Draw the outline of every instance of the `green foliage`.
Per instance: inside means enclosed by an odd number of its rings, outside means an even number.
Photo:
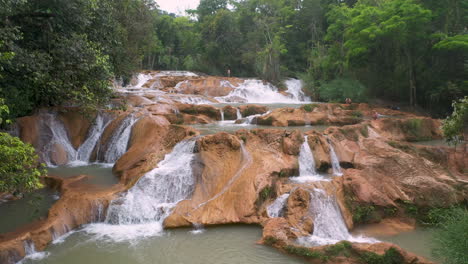
[[[337,79],[326,83],[321,86],[320,91],[320,95],[322,99],[329,101],[336,101],[343,102],[347,98],[351,98],[355,102],[363,102],[367,101],[366,89],[359,81],[351,79]]]
[[[39,180],[39,177],[45,175],[45,171],[42,164],[38,164],[37,160],[37,156],[34,149],[31,145],[23,143],[19,138],[13,137],[6,133],[0,133],[0,158],[2,161],[0,164],[0,192],[18,193],[29,192],[42,186]]]
[[[444,217],[439,225],[439,228],[434,235],[433,240],[434,244],[435,244],[433,252],[436,257],[442,258],[443,263],[452,264],[461,264],[468,263],[467,237],[468,231],[468,211],[465,209],[458,208],[454,210],[445,217]]]
[[[373,215],[375,211],[375,207],[372,205],[354,205],[352,209],[353,221],[356,223],[366,223],[373,219]]]
[[[361,118],[363,117],[363,113],[360,111],[352,111],[350,114],[351,116],[357,118]]]
[[[319,107],[319,105],[317,104],[305,104],[307,105],[303,105],[302,108],[303,109],[307,112],[312,112],[314,109]]]
[[[371,252],[366,252],[361,255],[361,259],[364,263],[369,264],[398,264],[405,263],[404,258],[398,250],[392,247],[392,248],[388,249],[383,255],[379,255],[375,253]]]
[[[259,195],[260,203],[262,203],[268,199],[269,198],[270,198],[273,192],[272,188],[269,186],[264,187],[260,192]]]
[[[317,251],[312,250],[304,247],[298,247],[291,245],[286,245],[284,248],[284,250],[290,254],[291,254],[307,258],[316,259],[320,259],[324,260],[329,258],[328,257]]]
[[[326,254],[329,256],[341,256],[350,257],[351,253],[352,244],[350,242],[346,241],[342,241],[340,242],[330,246],[326,249]]]
[[[453,105],[453,111],[452,115],[446,118],[443,123],[442,129],[444,136],[449,144],[456,145],[464,139],[464,134],[468,129],[468,96],[466,96],[457,102],[453,102],[452,107]]]
[[[264,239],[264,243],[267,245],[271,245],[269,246],[276,244],[274,243],[278,242],[278,239],[274,237],[270,236],[268,236]]]
[[[368,125],[364,125],[359,128],[361,129],[359,129],[362,135],[367,138],[368,136],[369,138]],[[362,111],[361,113],[361,118],[362,116]]]

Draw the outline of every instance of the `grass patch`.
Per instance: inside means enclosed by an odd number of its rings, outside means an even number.
[[[369,137],[368,129],[368,125],[363,125],[362,127],[361,125],[360,131],[363,136],[367,138]]]
[[[356,223],[365,223],[373,221],[371,220],[377,220],[375,219],[375,215],[374,213],[376,210],[375,206],[371,205],[354,205],[352,209],[353,221]]]
[[[369,252],[363,253],[360,257],[363,262],[367,264],[400,264],[405,263],[404,258],[400,252],[396,249],[392,247],[392,248],[388,249],[383,255],[379,255],[375,253],[371,252]]]
[[[329,258],[328,257],[320,252],[316,251],[303,247],[298,247],[290,245],[288,245],[283,248],[283,249],[290,254],[291,254],[307,258],[318,259],[326,260]]]
[[[272,187],[270,186],[265,186],[260,192],[256,202],[257,207],[259,207],[267,200],[273,196],[274,192]]]
[[[307,112],[311,112],[316,108],[320,106],[317,104],[307,104],[303,106],[302,105],[302,109]]]
[[[349,115],[355,118],[361,118],[363,117],[363,113],[360,111],[352,111]]]
[[[267,245],[271,246],[275,244],[277,241],[278,243],[278,239],[274,237],[270,236],[268,236],[264,239],[264,243]]]
[[[328,247],[326,250],[326,254],[330,256],[341,256],[350,257],[351,255],[351,251],[352,245],[350,242],[346,241],[342,241],[342,242],[337,243]]]

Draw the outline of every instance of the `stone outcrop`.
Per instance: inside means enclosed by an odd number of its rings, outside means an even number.
[[[215,97],[219,97],[228,95],[233,89],[233,86],[237,86],[243,82],[243,80],[237,78],[215,77],[208,76],[206,77],[192,78],[179,83],[177,86],[177,92],[184,94],[188,94],[201,95]]]

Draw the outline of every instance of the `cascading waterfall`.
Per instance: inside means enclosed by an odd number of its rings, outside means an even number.
[[[49,166],[54,166],[51,161],[50,158],[51,151],[53,151],[54,145],[59,145],[64,149],[67,154],[68,161],[68,165],[77,166],[89,163],[91,154],[105,129],[112,119],[109,116],[99,113],[96,117],[92,126],[89,130],[86,139],[80,147],[76,150],[72,145],[70,141],[64,125],[57,117],[55,113],[47,113],[43,115],[43,125],[45,125],[47,129],[46,134],[50,135],[50,138],[46,136],[43,140],[47,140],[49,142],[44,145],[42,152],[42,160]]]
[[[219,108],[221,109],[218,111],[220,111],[221,121],[225,121],[224,113],[223,109]]]
[[[91,155],[95,147],[102,135],[105,129],[112,120],[112,119],[105,116],[101,114],[98,114],[94,122],[94,124],[91,128],[86,139],[80,147],[78,148],[75,160],[71,163],[76,163],[76,161],[83,163],[89,163]]]
[[[356,237],[351,235],[348,230],[345,223],[339,207],[334,197],[327,195],[325,191],[321,189],[314,189],[310,193],[311,196],[310,201],[309,211],[314,219],[314,227],[313,234],[309,236],[298,238],[298,243],[309,246],[317,246],[337,243],[338,241],[346,240],[354,242],[369,243],[373,243],[378,241],[374,239],[365,237]]]
[[[315,162],[313,154],[308,142],[308,136],[304,136],[304,142],[301,146],[299,156],[299,177],[292,177],[291,180],[297,182],[323,181],[327,179],[317,173],[315,167]]]
[[[305,101],[298,100],[287,96],[280,93],[276,87],[269,83],[264,82],[260,80],[252,79],[248,79],[233,89],[227,96],[221,97],[216,97],[215,99],[221,102],[227,103],[231,102],[252,103],[289,103],[293,104],[298,103],[302,103]]]
[[[239,108],[236,108],[236,119],[239,120],[243,118]]]
[[[55,113],[44,113],[42,120],[44,120],[43,124],[46,128],[50,134],[50,138],[42,139],[49,141],[44,146],[40,153],[42,153],[41,157],[44,162],[48,166],[52,166],[56,165],[51,162],[50,155],[53,150],[55,145],[60,145],[64,150],[67,154],[68,160],[71,161],[76,160],[77,152],[70,142],[65,127],[61,121],[57,117]]]
[[[121,241],[157,235],[161,233],[163,229],[163,222],[166,217],[170,215],[171,211],[177,203],[186,198],[192,193],[195,182],[192,171],[192,163],[194,155],[195,140],[189,139],[181,142],[176,145],[171,153],[166,155],[163,161],[158,164],[158,167],[145,174],[132,188],[121,197],[111,202],[106,217],[105,223],[95,224],[89,225],[86,229],[87,232],[115,241]]]
[[[133,126],[138,120],[134,116],[133,114],[130,114],[122,121],[120,125],[113,134],[107,143],[108,148],[105,148],[105,152],[103,155],[103,161],[107,163],[115,163],[127,150]]]
[[[287,193],[285,194],[283,194],[277,198],[276,198],[274,202],[267,206],[267,213],[270,218],[280,217],[283,216],[283,212],[286,204],[287,198],[288,200],[289,194]]]
[[[256,121],[258,117],[266,116],[267,115],[271,113],[271,111],[269,111],[263,114],[258,114],[247,116],[244,120],[242,124],[245,125],[252,124],[256,124]]]
[[[343,175],[340,164],[332,143],[329,138],[327,138],[328,144],[329,142],[330,155],[331,163],[333,171],[333,174],[336,176],[341,176]]]
[[[295,79],[289,79],[285,81],[285,84],[287,88],[286,92],[291,95],[294,100],[304,102],[311,102],[310,98],[305,95],[303,91],[303,83],[301,80]]]
[[[23,242],[23,246],[25,251],[25,257],[19,262],[16,264],[21,264],[26,260],[40,260],[48,256],[50,253],[45,251],[39,252],[36,251],[35,246],[33,241],[28,240]]]

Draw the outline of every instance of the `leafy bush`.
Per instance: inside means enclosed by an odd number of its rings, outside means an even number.
[[[46,174],[43,164],[37,163],[37,155],[35,154],[35,150],[31,145],[23,143],[19,138],[13,137],[6,133],[0,133],[0,160],[2,161],[0,164],[0,192],[17,193],[29,192],[42,186],[38,178]]]
[[[367,101],[366,89],[359,81],[351,79],[347,79],[343,78],[344,79],[336,79],[323,85],[320,89],[320,94],[322,99],[329,101],[338,101],[343,102],[347,98],[351,98],[355,102],[363,102]]]
[[[303,106],[302,105],[302,109],[303,109],[307,112],[311,112],[316,108],[318,107],[318,104],[307,104]]]
[[[330,246],[326,249],[326,253],[331,256],[337,256],[342,255],[348,257],[351,255],[350,248],[351,250],[352,246],[350,242],[346,241],[342,241],[340,242]]]
[[[451,116],[447,117],[447,119],[443,121],[442,131],[444,136],[449,144],[456,145],[461,141],[467,139],[464,139],[464,133],[467,129],[468,123],[468,96],[466,96],[458,102],[453,102],[452,106],[454,110]]]
[[[383,255],[379,255],[375,253],[371,252],[367,252],[361,255],[361,258],[364,263],[369,264],[400,264],[405,263],[404,258],[399,251],[394,248],[389,248]]]
[[[321,253],[317,251],[314,251],[304,247],[297,247],[292,245],[288,245],[284,247],[284,250],[290,254],[296,255],[308,258],[313,258],[326,259],[327,257]]]
[[[440,229],[435,233],[433,238],[434,244],[433,252],[435,256],[440,258],[447,264],[464,264],[468,263],[467,237],[468,231],[468,210],[459,208],[453,210],[439,225]]]

